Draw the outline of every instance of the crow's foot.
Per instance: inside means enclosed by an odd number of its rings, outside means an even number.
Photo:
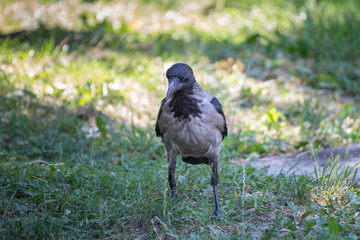
[[[211,217],[213,218],[217,218],[221,217],[221,214],[220,209],[215,209]]]
[[[171,200],[175,201],[175,188],[173,188],[172,191],[171,196]]]

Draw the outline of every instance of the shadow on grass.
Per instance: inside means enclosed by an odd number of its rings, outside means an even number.
[[[76,114],[65,107],[55,107],[50,104],[44,104],[37,98],[35,94],[27,90],[18,90],[3,80],[0,83],[0,98],[1,104],[0,109],[1,113],[0,132],[0,145],[1,153],[0,158],[6,161],[26,159],[42,159],[46,161],[56,161],[63,155],[71,155],[78,152],[82,145],[88,145],[89,139],[86,138],[84,132],[79,129],[82,127],[82,122]]]
[[[0,158],[7,162],[15,160],[42,160],[51,162],[64,161],[77,161],[81,159],[104,161],[116,163],[125,159],[134,158],[154,160],[164,155],[159,141],[153,141],[156,137],[154,127],[143,128],[132,126],[117,122],[110,117],[96,110],[92,104],[75,108],[69,108],[66,103],[60,105],[52,104],[51,100],[40,99],[33,93],[25,89],[19,89],[9,82],[4,74],[0,80]]]

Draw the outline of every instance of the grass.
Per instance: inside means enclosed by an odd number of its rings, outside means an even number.
[[[235,164],[233,160],[254,158],[321,147],[330,147],[360,142],[358,43],[359,17],[355,10],[358,6],[357,1],[301,1],[290,3],[260,1],[241,1],[210,1],[198,4],[195,12],[190,12],[176,1],[163,1],[160,5],[140,0],[135,6],[121,1],[86,1],[74,7],[70,3],[67,17],[59,21],[55,16],[44,24],[39,23],[33,28],[21,28],[37,22],[23,12],[24,18],[10,14],[0,19],[0,87],[0,239],[90,239],[97,238],[120,239],[239,239],[345,239],[356,239],[360,236],[358,212],[360,204],[359,188],[351,179],[354,169],[337,168],[329,163],[316,177],[288,175],[268,176],[265,169],[258,170],[248,165]],[[223,143],[219,173],[219,199],[223,214],[221,219],[211,219],[213,199],[210,183],[210,168],[206,166],[189,166],[179,160],[176,172],[178,184],[176,201],[170,201],[167,179],[167,168],[163,145],[155,136],[154,125],[159,104],[165,93],[166,83],[162,69],[174,61],[184,61],[193,66],[198,82],[219,98],[225,110],[230,133]],[[33,1],[26,8],[31,12],[40,5],[50,12],[58,6],[58,1]],[[4,1],[0,6],[16,14],[15,1]],[[176,23],[169,9],[182,15],[184,23]],[[128,8],[127,15],[121,15],[123,11],[115,11],[120,7]]]

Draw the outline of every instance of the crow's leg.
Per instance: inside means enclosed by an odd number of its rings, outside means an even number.
[[[175,177],[176,159],[177,155],[175,154],[171,151],[169,151],[167,155],[168,161],[168,179],[171,190],[172,191],[171,196],[172,199],[175,200],[176,181]]]
[[[215,209],[212,215],[213,216],[217,217],[221,215],[220,213],[220,209],[218,201],[217,191],[218,177],[218,156],[217,156],[213,158],[212,165],[213,170],[212,168],[211,184],[213,188],[215,201]]]

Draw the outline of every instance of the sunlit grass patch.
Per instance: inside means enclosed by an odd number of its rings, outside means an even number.
[[[347,166],[345,168],[344,163],[339,164],[340,155],[335,156],[331,156],[327,161],[323,167],[321,172],[316,160],[316,156],[317,154],[311,146],[311,152],[314,164],[314,175],[315,173],[314,188],[310,192],[310,197],[314,203],[324,206],[334,206],[338,205],[343,206],[350,202],[349,193],[353,191],[355,186],[355,178],[359,167],[357,164],[353,167]],[[333,207],[332,211],[333,210],[337,211]],[[347,157],[345,155],[345,160]]]

